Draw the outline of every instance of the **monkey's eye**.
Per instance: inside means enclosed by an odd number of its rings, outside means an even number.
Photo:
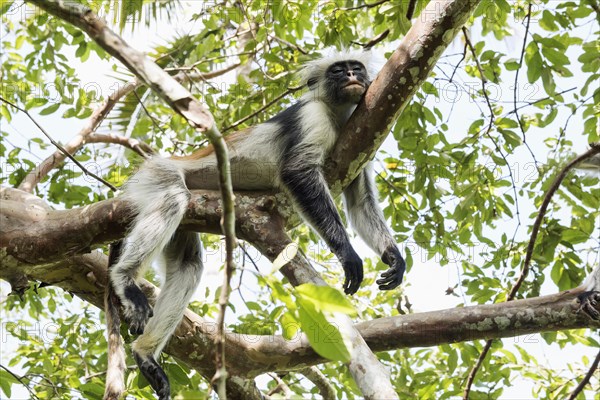
[[[354,67],[353,70],[355,72],[362,72],[362,68],[360,67]]]
[[[340,67],[339,67],[332,69],[332,71],[331,72],[336,75],[339,75],[343,73],[344,71],[344,69]]]

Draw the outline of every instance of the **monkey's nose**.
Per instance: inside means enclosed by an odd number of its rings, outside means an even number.
[[[347,71],[347,76],[350,77],[354,77],[355,75],[353,71],[351,70],[349,71]]]

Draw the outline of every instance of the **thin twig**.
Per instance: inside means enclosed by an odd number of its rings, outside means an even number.
[[[455,67],[449,79],[449,82],[452,83],[453,81],[454,76],[458,69],[458,68],[462,62],[466,57],[468,46],[467,40],[466,42],[465,40],[465,45],[463,51],[461,59],[458,62],[455,66]]]
[[[538,163],[534,153],[529,145],[526,141],[526,136],[525,129],[518,113],[517,104],[517,94],[519,90],[519,73],[523,64],[523,61],[526,48],[528,34],[530,25],[532,4],[529,0],[528,5],[528,11],[526,17],[526,27],[520,56],[519,65],[515,73],[514,87],[513,92],[514,113],[520,129],[522,133],[523,143],[526,147],[533,158],[535,167],[539,171]]]
[[[25,382],[24,382],[22,377],[20,377],[13,372],[2,364],[0,364],[0,368],[4,369],[4,370],[12,376],[22,385],[26,388],[32,397],[32,398],[40,400],[39,399],[39,398]]]
[[[414,14],[415,9],[417,1],[418,0],[410,0],[408,4],[407,9],[406,16],[408,20],[411,20]]]
[[[286,46],[296,50],[301,53],[308,56],[309,52],[307,50],[300,46],[283,39],[272,34],[268,34],[268,37]]]
[[[582,380],[569,396],[567,400],[575,400],[578,395],[582,392],[584,388],[589,382],[596,371],[600,363],[600,350],[596,356],[596,357],[585,376]]]
[[[151,121],[154,126],[163,134],[163,136],[167,137],[167,135],[163,128],[160,126],[156,118],[151,115],[149,111],[144,104],[142,100],[139,96],[134,90],[133,94],[136,99],[137,99],[138,103],[144,112],[148,117]]]
[[[183,74],[184,71],[198,71],[197,66],[203,62],[193,63],[190,67],[186,66],[166,69],[167,70],[175,71],[179,71],[176,75],[172,76],[179,81],[184,82],[187,80],[206,80],[215,78],[226,74],[227,73],[232,71],[243,64],[240,62],[232,64],[224,68],[218,70],[207,72],[197,72],[189,74]]]
[[[389,35],[390,31],[391,30],[387,29],[380,34],[370,39],[365,43],[355,42],[355,41],[351,43],[359,45],[365,50],[368,50],[375,46],[378,43],[382,41]]]
[[[463,399],[465,400],[469,399],[470,391],[471,388],[477,373],[481,367],[486,355],[489,351],[494,340],[487,340],[480,354],[476,363],[469,373],[466,385],[463,394]]]
[[[85,175],[90,176],[94,178],[102,183],[108,187],[113,191],[117,191],[117,188],[99,176],[88,170],[77,160],[61,145],[52,138],[48,133],[31,115],[28,111],[16,105],[0,96],[0,100],[22,112],[26,115],[50,141],[53,145],[61,151],[66,157],[70,159],[83,171]]]
[[[486,131],[485,134],[493,143],[497,152],[503,159],[507,167],[512,186],[513,194],[515,202],[515,211],[517,220],[517,224],[511,242],[509,252],[512,250],[518,230],[521,224],[519,204],[516,189],[516,182],[506,156],[496,141],[492,136],[490,132],[495,121],[495,116],[493,108],[486,89],[486,80],[484,76],[483,70],[480,64],[474,47],[469,39],[467,30],[464,26],[462,30],[467,44],[472,53],[481,77],[482,87],[482,92],[486,101],[490,114],[490,122]]]

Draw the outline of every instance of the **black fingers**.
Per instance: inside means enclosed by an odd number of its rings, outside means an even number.
[[[159,400],[170,400],[170,386],[167,375],[152,356],[142,356],[134,351],[133,356],[143,375],[147,380],[158,396]]]
[[[148,302],[147,298],[138,286],[134,283],[126,286],[124,291],[125,297],[127,300],[123,305],[123,311],[124,317],[129,327],[129,332],[133,335],[138,335],[142,334],[147,322],[153,315],[153,311]]]
[[[381,274],[381,278],[376,281],[380,290],[390,290],[399,286],[402,282],[406,267],[405,262],[396,246],[392,246],[384,252],[381,258],[383,262],[390,266],[389,269]]]
[[[361,259],[351,247],[347,252],[348,254],[341,261],[344,269],[345,275],[345,279],[343,287],[344,291],[347,295],[351,295],[355,294],[358,290],[363,279],[363,264]]]

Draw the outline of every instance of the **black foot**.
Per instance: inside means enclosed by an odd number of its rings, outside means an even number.
[[[578,296],[579,301],[580,305],[578,312],[582,311],[588,315],[591,318],[595,320],[600,320],[600,291],[587,291]]]
[[[148,381],[158,396],[159,400],[171,400],[170,391],[170,386],[167,375],[152,356],[146,357],[140,355],[134,351],[133,355],[135,360],[143,375]]]
[[[131,284],[126,287],[124,291],[126,300],[122,302],[124,318],[129,327],[129,332],[133,335],[139,335],[143,333],[146,324],[153,314],[152,309],[148,302],[147,298],[136,284]]]

